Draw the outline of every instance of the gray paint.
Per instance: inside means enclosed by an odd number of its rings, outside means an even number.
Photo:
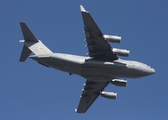
[[[95,60],[89,59],[89,57],[79,56],[66,54],[56,53],[51,53],[49,54],[34,55],[29,57],[36,61],[42,63],[44,63],[43,64],[52,68],[59,69],[59,70],[74,74],[77,74],[86,78],[87,79],[93,79],[103,81],[110,81],[111,79],[118,78],[137,78],[147,76],[152,74],[156,71],[154,69],[147,65],[143,63],[135,61],[119,59],[112,62]],[[44,56],[46,55],[47,57]]]
[[[84,28],[87,45],[89,53],[88,52],[89,57],[75,55],[59,53],[54,53],[44,45],[41,41],[36,39],[36,38],[24,22],[20,23],[24,39],[26,40],[20,40],[24,45],[20,58],[20,62],[24,62],[28,56],[42,65],[63,71],[72,74],[76,74],[81,76],[87,79],[83,89],[82,93],[78,107],[75,111],[79,113],[85,113],[97,98],[100,94],[106,98],[116,98],[118,94],[111,92],[103,92],[104,88],[110,83],[119,86],[126,86],[127,80],[117,80],[120,78],[137,78],[147,76],[155,73],[155,70],[150,66],[140,62],[136,61],[129,60],[125,60],[118,58],[117,53],[114,52],[113,49],[103,36],[103,34],[89,13],[81,6],[80,6],[84,23]],[[36,55],[29,56],[32,51]],[[120,53],[125,53],[120,50]],[[101,94],[104,93],[104,95]]]

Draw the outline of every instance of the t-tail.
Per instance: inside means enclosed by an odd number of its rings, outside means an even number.
[[[37,39],[28,27],[24,22],[20,22],[21,29],[23,34],[24,40],[20,40],[20,42],[22,42],[24,44],[20,58],[19,62],[20,60],[20,62],[24,62],[32,52],[37,55],[39,55],[45,53],[52,53],[52,51],[44,45],[41,41]]]

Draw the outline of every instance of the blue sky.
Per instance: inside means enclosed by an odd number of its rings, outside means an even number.
[[[98,1],[94,0],[90,1],[82,0],[53,0],[47,1],[43,0],[39,1],[31,0],[1,0],[0,9],[1,16],[0,22],[1,60],[0,64],[1,68],[0,85],[0,120],[58,120],[77,119],[84,120],[93,119],[100,120],[104,119],[117,120],[121,120],[125,119],[130,120],[159,120],[167,120],[168,116],[168,84],[167,63],[168,59],[167,55],[168,35],[168,6],[168,0],[143,0],[139,1],[131,0],[114,0]],[[118,96],[117,100],[110,100],[100,97],[95,102],[85,114],[78,114],[73,111],[78,105],[83,86],[85,79],[76,75],[70,76],[66,73],[39,65],[35,61],[28,59],[23,63],[19,63],[19,59],[22,48],[22,44],[17,41],[23,39],[19,24],[20,20],[26,22],[38,39],[42,40],[45,45],[49,47],[52,51],[66,53],[81,55],[85,56],[87,52],[87,48],[84,47],[86,43],[84,41],[85,37],[83,33],[83,23],[79,7],[80,3],[84,6],[86,10],[90,12],[103,33],[114,35],[121,35],[122,39],[121,44],[111,44],[113,47],[131,49],[131,54],[127,59],[137,60],[148,64],[155,68],[156,72],[154,75],[147,77],[136,79],[128,79],[128,86],[125,88],[116,87],[110,84],[108,86],[105,90],[117,92]]]

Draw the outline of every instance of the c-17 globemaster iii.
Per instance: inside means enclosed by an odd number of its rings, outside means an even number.
[[[125,87],[127,82],[124,78],[137,78],[147,76],[155,73],[155,70],[151,67],[143,63],[135,61],[129,60],[124,60],[119,58],[118,56],[128,56],[130,52],[127,50],[112,48],[108,42],[120,43],[122,37],[118,36],[107,35],[103,34],[89,13],[89,12],[84,9],[82,5],[80,7],[84,23],[84,31],[86,39],[87,46],[89,53],[88,52],[89,57],[85,56],[81,56],[68,54],[58,53],[54,53],[48,48],[39,40],[32,33],[25,23],[21,22],[20,23],[24,39],[19,41],[24,44],[20,58],[20,62],[24,62],[28,57],[36,61],[42,65],[60,70],[66,72],[70,74],[76,74],[81,76],[86,79],[86,83],[84,84],[84,88],[82,93],[78,107],[78,108],[74,110],[78,113],[85,113],[92,104],[97,98],[100,95],[106,98],[111,99],[116,99],[118,93],[114,92],[108,92],[104,91],[105,87],[110,83],[119,86]],[[36,55],[29,56],[32,52]]]

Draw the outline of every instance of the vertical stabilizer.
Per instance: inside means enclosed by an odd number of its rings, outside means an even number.
[[[24,62],[31,53],[32,52],[37,55],[39,54],[48,53],[52,53],[52,51],[44,45],[41,41],[37,39],[28,27],[24,22],[20,22],[21,29],[23,34],[24,40],[20,40],[20,42],[22,42],[24,44],[20,58],[19,62],[20,60],[20,62]]]

